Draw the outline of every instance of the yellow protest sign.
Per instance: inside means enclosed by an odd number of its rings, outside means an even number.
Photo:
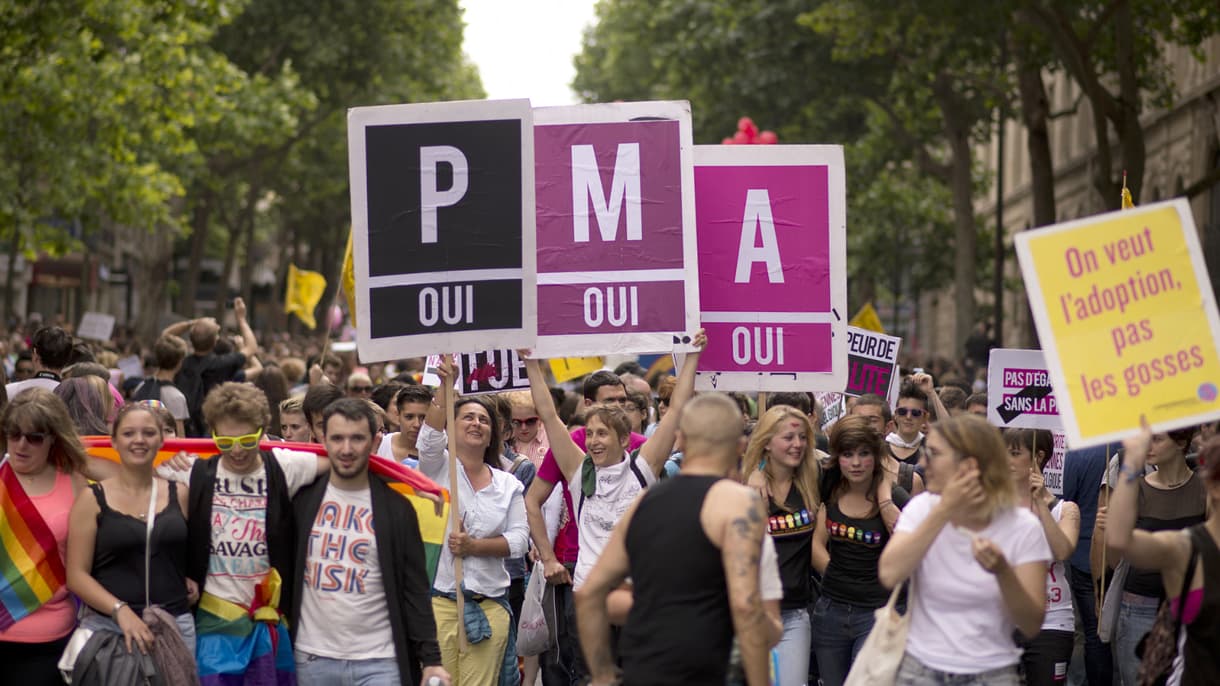
[[[1016,234],[1015,244],[1038,331],[1045,348],[1047,364],[1070,446],[1076,448],[1117,440],[1136,431],[1144,414],[1156,432],[1220,419],[1220,320],[1187,200],[1177,200]]]
[[[604,363],[602,357],[574,357],[553,359],[549,362],[557,383],[560,383],[592,373],[601,369]]]
[[[879,333],[885,333],[882,323],[876,311],[871,302],[867,302],[852,318],[849,322],[849,326],[865,329]]]

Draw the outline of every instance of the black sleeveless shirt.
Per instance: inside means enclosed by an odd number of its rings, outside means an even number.
[[[1220,550],[1203,523],[1189,529],[1193,547],[1199,551],[1200,560],[1203,564],[1204,585],[1202,607],[1192,623],[1184,627],[1186,635],[1183,653],[1184,661],[1183,686],[1214,686],[1220,683]],[[1180,599],[1180,607],[1186,606],[1185,599]]]
[[[1139,480],[1138,487],[1136,529],[1151,532],[1183,529],[1205,520],[1207,495],[1202,477],[1192,472],[1185,482],[1172,489],[1163,489],[1150,486],[1142,476]],[[1123,591],[1149,597],[1165,598],[1160,572],[1131,567]]]
[[[826,504],[827,547],[831,558],[823,577],[822,593],[833,600],[866,608],[879,608],[887,603],[890,593],[879,583],[878,566],[881,553],[890,536],[879,513],[867,518],[859,519],[844,515],[835,501]]]
[[[707,493],[720,477],[679,475],[652,486],[643,497],[628,528],[625,539],[634,591],[634,602],[619,644],[623,670],[623,683],[627,686],[671,686],[675,684],[725,684],[733,629],[721,552],[707,537],[700,522],[700,512]]]
[[[98,518],[91,574],[107,590],[121,600],[127,602],[138,615],[145,607],[144,582],[145,576],[146,524],[144,520],[114,510],[108,507],[101,484],[90,484],[100,508]],[[171,614],[178,615],[189,611],[185,579],[187,539],[187,523],[178,503],[175,482],[169,483],[169,497],[167,506],[157,513],[151,538],[152,553],[149,570],[149,593],[152,604],[160,606]]]
[[[790,488],[783,508],[771,500],[768,504],[768,529],[776,549],[778,565],[783,588],[782,611],[806,608],[812,599],[813,587],[811,578],[812,564],[812,538],[816,520],[816,512],[808,509],[799,491],[794,484]]]

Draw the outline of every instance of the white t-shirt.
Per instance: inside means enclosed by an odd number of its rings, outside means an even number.
[[[907,639],[907,651],[932,669],[959,674],[973,674],[1018,664],[1022,652],[1012,637],[1015,626],[1004,605],[997,578],[977,563],[972,552],[972,537],[988,538],[998,546],[1012,567],[1032,562],[1050,563],[1051,553],[1039,520],[1027,509],[1014,507],[997,513],[985,529],[973,533],[948,524],[940,531],[914,573],[915,597],[911,602],[914,608]],[[917,529],[940,499],[939,495],[926,492],[912,498],[900,516],[894,532],[910,533]]]
[[[771,536],[763,536],[762,551],[760,557],[759,574],[761,599],[765,601],[777,601],[783,599],[783,589],[778,566],[777,553]]]
[[[347,491],[329,484],[312,527],[307,549],[299,623],[295,648],[306,653],[334,659],[357,660],[395,658],[395,650],[375,537],[370,492],[367,487],[359,491]]]
[[[1041,628],[1045,630],[1055,630],[1073,632],[1075,628],[1072,594],[1064,562],[1056,560],[1049,569],[1047,579],[1047,589],[1045,617]],[[1061,520],[1064,501],[1060,500],[1051,511],[1051,515],[1057,523]]]
[[[190,416],[187,401],[184,394],[177,387],[163,385],[160,390],[160,399],[172,416],[177,420],[186,421]]]
[[[392,443],[393,437],[397,435],[397,432],[384,435],[376,451],[376,455],[389,459],[395,460],[395,458],[392,447]]]
[[[254,587],[270,569],[266,537],[266,511],[267,491],[265,471],[261,466],[248,474],[237,474],[227,470],[222,461],[217,466],[211,513],[211,540],[206,592],[244,607],[249,607],[254,597]],[[303,487],[313,482],[317,475],[317,457],[311,453],[275,448],[271,451],[283,471],[289,495],[293,496]],[[160,476],[182,482],[189,481],[190,470],[175,471],[163,466],[157,470]],[[293,570],[280,570],[280,574],[290,574]]]
[[[578,510],[578,531],[579,551],[573,579],[573,589],[579,588],[604,550],[613,529],[642,490],[656,482],[657,477],[648,463],[637,451],[633,457],[630,453],[618,464],[596,468],[596,489],[593,495],[585,498],[581,506],[581,468],[576,469],[568,484],[573,504]],[[643,486],[629,463],[633,458],[638,471],[644,478]]]

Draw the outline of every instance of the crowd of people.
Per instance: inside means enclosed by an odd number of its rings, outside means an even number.
[[[882,608],[893,605],[910,618],[898,684],[1066,684],[1077,653],[1081,684],[1135,686],[1165,670],[1171,683],[1220,684],[1220,442],[1214,425],[1154,434],[1146,428],[1120,446],[1067,452],[1060,493],[1052,493],[1044,474],[1055,445],[1047,430],[995,428],[985,418],[987,400],[974,372],[906,373],[895,404],[873,394],[847,400],[845,414],[827,426],[812,393],[695,394],[695,370],[707,340],[701,331],[677,376],[651,376],[632,363],[585,376],[576,394],[551,385],[542,362],[520,350],[530,389],[458,398],[453,392],[458,367],[443,356],[437,389],[422,384],[422,359],[367,365],[312,343],[255,336],[239,299],[232,333],[208,317],[173,324],[148,346],[86,344],[58,326],[39,326],[5,340],[0,418],[0,511],[6,552],[0,560],[0,660],[13,684],[56,684],[71,670],[74,683],[125,683],[125,669],[154,670],[163,683],[242,684],[638,685],[719,684],[845,684]],[[447,526],[431,572],[417,509],[368,465],[376,457],[415,469],[444,488],[456,482],[457,526]],[[545,576],[546,650],[519,656],[516,637],[530,576]],[[183,452],[159,461],[165,439],[210,438],[215,457]],[[81,436],[108,435],[118,461],[87,454]],[[134,353],[144,368],[129,378],[117,368]],[[81,628],[93,632],[82,651]]]

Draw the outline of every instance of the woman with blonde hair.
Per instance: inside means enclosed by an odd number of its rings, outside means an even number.
[[[1020,508],[1005,445],[998,430],[976,415],[963,415],[934,423],[927,438],[926,492],[910,500],[878,562],[881,584],[891,588],[911,578],[908,604],[912,613],[905,654],[898,672],[898,684],[954,683],[965,685],[1017,685],[1021,650],[1013,640],[1014,628],[1028,638],[1037,635],[1044,617],[1047,566],[1052,556],[1039,520],[1028,508]]]
[[[22,512],[20,522],[7,522],[10,527],[28,530],[35,548],[25,547],[35,568],[20,569],[0,560],[0,595],[11,598],[20,593],[25,601],[20,608],[8,606],[0,616],[0,664],[4,665],[6,679],[22,684],[62,684],[56,664],[76,623],[76,609],[66,584],[65,572],[70,509],[86,482],[82,474],[86,457],[63,402],[47,389],[31,388],[17,395],[0,414],[0,450],[6,455],[0,467],[0,520],[9,512]],[[44,598],[31,592],[33,584],[45,583]],[[47,570],[55,570],[50,575],[38,573]]]
[[[807,416],[789,405],[773,406],[760,419],[751,437],[743,462],[743,479],[752,485],[759,484],[758,474],[762,475],[768,507],[768,528],[777,552],[783,591],[781,610],[784,632],[776,650],[779,656],[778,679],[779,686],[801,686],[807,682],[811,640],[810,620],[808,607],[813,595],[811,579],[813,533],[820,501],[818,487],[820,468],[813,444],[814,433]]]

